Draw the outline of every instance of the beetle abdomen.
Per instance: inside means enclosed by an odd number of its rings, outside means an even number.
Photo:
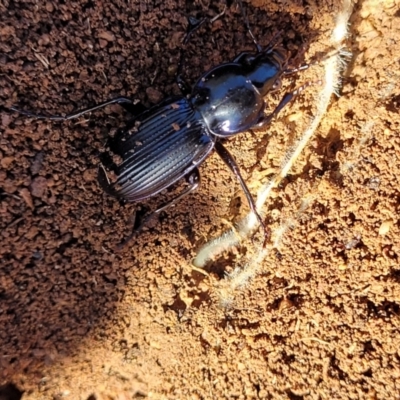
[[[99,179],[107,192],[128,201],[137,201],[153,196],[177,181],[202,162],[212,149],[214,145],[213,139],[206,134],[200,115],[196,112],[185,98],[170,98],[131,120],[125,128],[119,131],[115,137],[110,139],[108,144],[109,154],[103,157],[103,162],[109,173],[100,168]]]

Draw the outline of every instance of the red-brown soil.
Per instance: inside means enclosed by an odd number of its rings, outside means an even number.
[[[280,248],[263,260],[262,272],[236,293],[229,308],[222,308],[218,289],[228,272],[254,250],[260,236],[207,265],[205,275],[190,266],[199,246],[229,228],[240,211],[234,204],[241,190],[218,156],[212,155],[201,168],[202,187],[163,216],[161,222],[134,239],[125,251],[115,252],[115,246],[129,234],[137,204],[123,205],[103,193],[96,180],[98,154],[111,130],[122,125],[126,115],[117,105],[70,122],[54,122],[31,119],[6,110],[11,106],[48,113],[65,113],[120,95],[132,97],[150,105],[179,90],[173,80],[188,14],[214,16],[223,10],[225,1],[142,0],[120,1],[67,1],[3,0],[0,4],[0,97],[1,101],[0,168],[0,399],[100,399],[400,399],[400,253],[399,230],[400,192],[400,64],[400,0],[358,1],[354,7],[347,46],[354,53],[344,73],[341,97],[332,97],[330,109],[303,155],[266,205],[266,222],[273,230],[286,218],[296,218],[296,226],[287,232]],[[256,37],[265,46],[275,32],[282,30],[282,46],[294,53],[304,44],[306,60],[323,53],[341,3],[337,0],[252,0],[246,8]],[[263,182],[280,166],[282,154],[307,123],[318,86],[306,91],[265,130],[237,136],[228,143],[254,193],[260,185],[256,180],[267,169]],[[191,84],[208,68],[229,60],[243,50],[254,50],[239,13],[232,4],[212,26],[205,24],[193,37],[187,51],[185,74]],[[283,90],[269,99],[274,105],[284,91],[318,77],[320,66],[286,80]],[[313,196],[310,206],[296,217],[303,197]],[[162,201],[159,196],[143,204],[153,208]]]

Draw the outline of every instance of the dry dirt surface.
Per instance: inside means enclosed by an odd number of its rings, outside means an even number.
[[[231,271],[244,268],[260,246],[261,234],[215,257],[202,269],[191,266],[199,247],[231,227],[247,209],[238,184],[215,153],[202,166],[202,187],[161,216],[159,223],[142,232],[121,252],[114,249],[131,232],[135,211],[154,208],[163,201],[163,194],[141,204],[123,204],[103,193],[96,180],[98,157],[108,135],[123,124],[128,115],[116,105],[68,122],[39,121],[7,110],[13,106],[45,113],[64,114],[119,95],[128,96],[150,106],[170,94],[180,94],[174,76],[189,15],[214,17],[224,10],[225,0],[38,1],[34,0],[0,0],[0,261],[0,399],[86,400],[175,399],[400,399],[400,217],[400,84],[400,0],[369,0],[354,2],[346,45],[351,52],[338,96],[332,96],[328,111],[300,158],[264,206],[266,225],[275,233],[280,226],[289,226],[275,249],[271,240],[256,274],[224,298]],[[251,0],[245,4],[254,33],[264,47],[281,30],[281,46],[295,54],[300,50],[299,64],[329,51],[328,39],[342,5],[340,0]],[[319,88],[317,84],[303,92],[267,129],[241,134],[226,143],[236,158],[253,194],[278,170],[287,151],[312,117]],[[191,85],[204,71],[254,47],[243,26],[240,13],[231,0],[223,16],[197,31],[188,45],[184,73]],[[290,89],[320,78],[323,66],[317,66],[285,79],[282,90],[268,96],[269,109]]]

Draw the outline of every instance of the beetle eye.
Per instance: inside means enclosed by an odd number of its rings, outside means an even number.
[[[278,91],[281,87],[282,82],[281,81],[280,79],[277,79],[274,83],[271,89],[271,93],[272,92]]]

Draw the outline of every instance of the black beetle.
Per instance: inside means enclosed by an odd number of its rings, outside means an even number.
[[[160,207],[149,216],[141,226],[151,217],[158,214],[198,187],[200,180],[198,168],[214,149],[238,179],[245,194],[251,210],[256,216],[264,231],[264,246],[268,235],[263,220],[257,211],[252,197],[233,157],[220,141],[253,128],[257,128],[267,125],[289,101],[311,83],[307,83],[293,92],[286,93],[274,111],[268,115],[265,114],[266,103],[263,98],[270,92],[280,88],[280,79],[284,76],[308,68],[309,64],[296,68],[288,68],[289,56],[286,52],[276,47],[274,40],[264,49],[255,41],[244,12],[241,0],[237,0],[243,16],[245,25],[257,48],[257,52],[242,52],[230,62],[216,66],[202,75],[192,89],[184,81],[181,76],[182,66],[182,56],[179,64],[177,76],[177,83],[182,92],[182,96],[169,97],[150,109],[146,109],[140,104],[135,104],[130,98],[118,97],[74,113],[64,116],[44,116],[12,108],[14,110],[28,116],[53,120],[69,120],[117,102],[135,116],[109,140],[107,146],[109,151],[102,155],[98,176],[99,182],[106,192],[118,198],[131,202],[141,201],[157,194],[185,177],[190,186],[175,198]],[[189,19],[189,27],[184,42],[186,43],[192,32],[200,26],[204,20]]]

